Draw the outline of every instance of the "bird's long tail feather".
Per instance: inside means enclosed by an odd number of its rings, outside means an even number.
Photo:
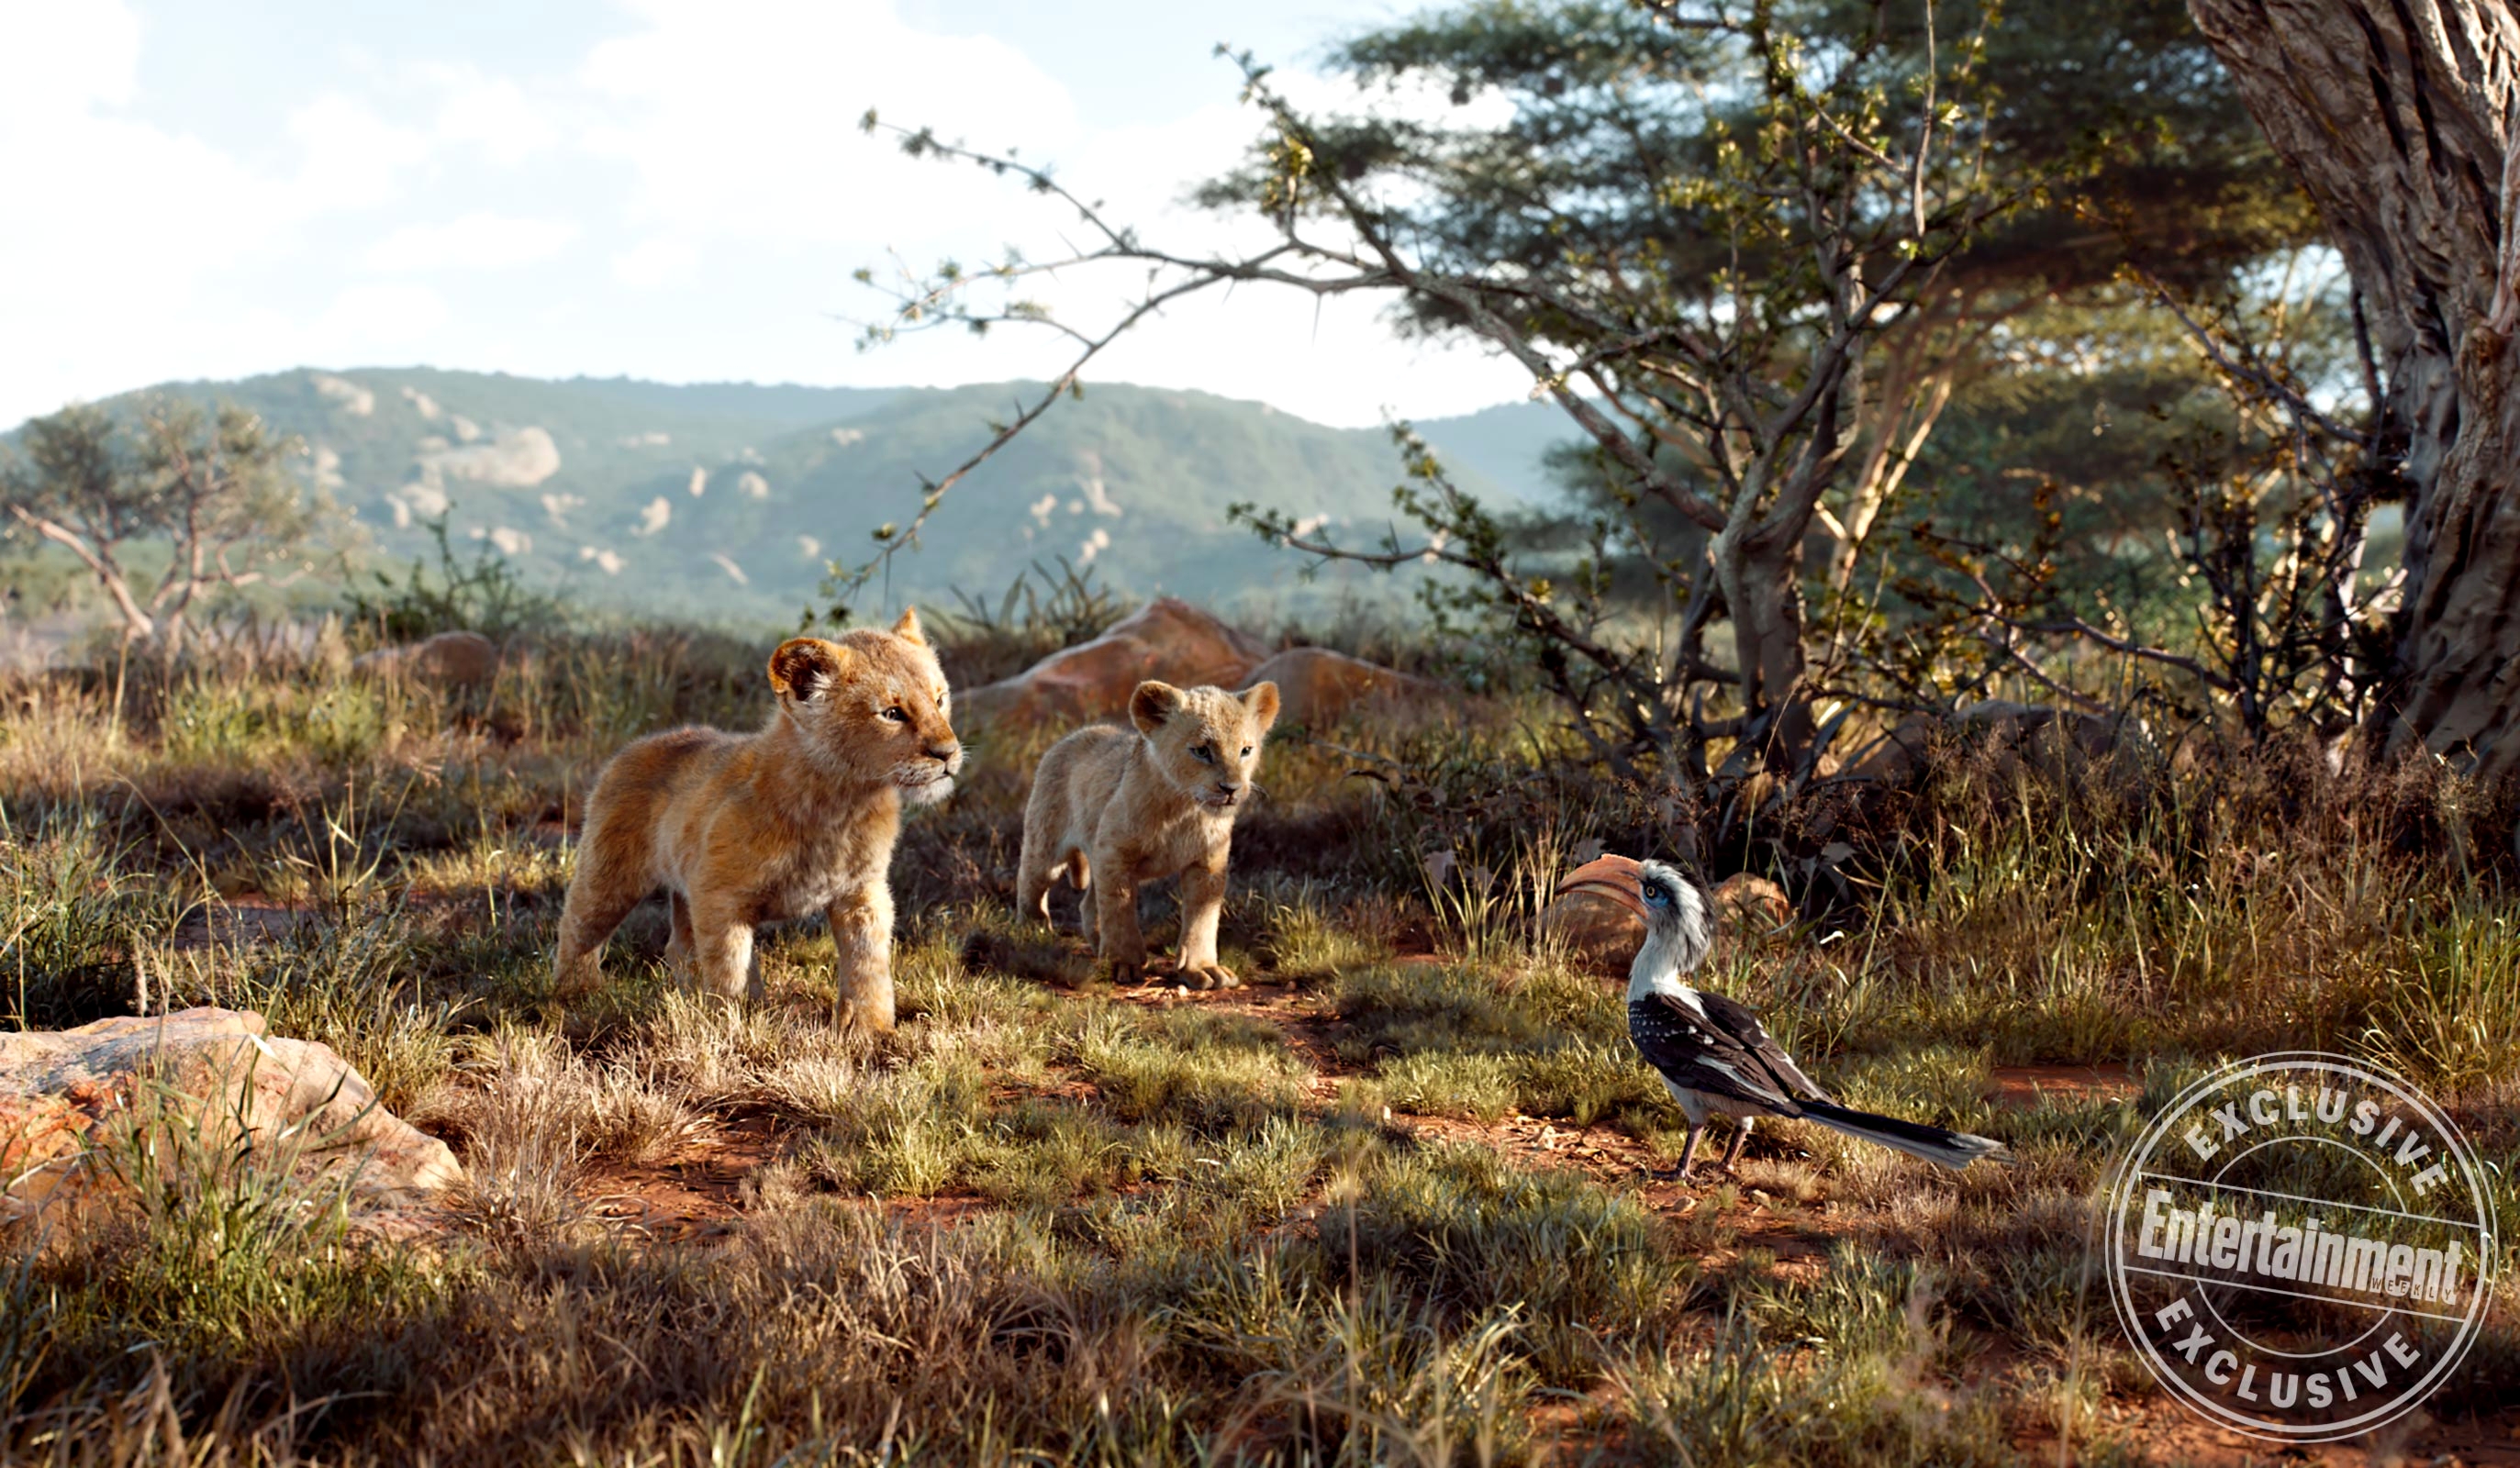
[[[1802,1115],[1835,1131],[1958,1170],[1979,1160],[2012,1161],[2006,1144],[1992,1138],[1852,1109],[1822,1101],[1803,1101]]]

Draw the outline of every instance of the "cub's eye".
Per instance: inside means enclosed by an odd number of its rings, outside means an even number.
[[[1253,752],[1253,746],[1246,745],[1241,748],[1240,753],[1241,757],[1249,757]]]
[[[1206,746],[1200,745],[1192,747],[1191,754],[1202,764],[1214,764],[1214,753]]]
[[[908,723],[908,717],[903,707],[896,705],[885,708],[882,712],[881,717],[889,721],[899,723]]]

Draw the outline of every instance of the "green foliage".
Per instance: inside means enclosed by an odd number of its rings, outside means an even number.
[[[434,550],[435,567],[415,557],[399,583],[383,571],[371,571],[372,589],[353,585],[346,591],[343,611],[345,622],[375,644],[387,645],[415,642],[445,631],[473,631],[498,642],[519,633],[544,633],[559,627],[565,619],[565,603],[550,591],[533,587],[508,556],[483,539],[468,563],[459,559],[452,548],[449,529],[451,506],[424,524]]]
[[[186,625],[202,597],[293,576],[312,567],[302,548],[333,519],[334,507],[319,488],[310,496],[289,466],[306,451],[298,440],[274,432],[261,417],[231,401],[207,413],[197,402],[142,394],[119,415],[100,406],[76,405],[22,426],[20,450],[0,460],[0,507],[10,515],[9,538],[65,548],[84,566],[112,603],[127,640],[159,639],[170,653],[183,645]],[[134,553],[159,562],[154,586],[143,583]]]
[[[923,623],[953,685],[966,688],[979,687],[1021,671],[1049,654],[1096,638],[1132,610],[1130,601],[1107,586],[1099,584],[1092,564],[1080,568],[1061,556],[1056,576],[1037,560],[1016,576],[994,606],[958,589],[953,609],[931,609]]]
[[[143,978],[135,954],[144,938],[162,938],[171,930],[182,907],[168,882],[133,868],[130,851],[117,842],[96,810],[58,809],[45,813],[30,829],[0,807],[0,1018],[16,1029],[62,1028],[126,1009]]]

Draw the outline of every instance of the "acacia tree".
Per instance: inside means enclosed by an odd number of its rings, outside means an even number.
[[[1504,553],[1483,511],[1414,455],[1429,490],[1405,502],[1427,533],[1416,544],[1359,548],[1258,514],[1264,533],[1322,557],[1443,561],[1472,572],[1477,596],[1552,658],[1584,733],[1616,758],[1732,733],[1749,748],[1799,758],[1815,741],[1805,672],[1804,547],[1816,523],[1858,539],[1939,403],[1929,379],[1951,348],[1944,266],[2024,192],[1988,171],[1976,34],[1914,44],[1882,3],[1844,34],[1807,35],[1819,13],[1583,3],[1545,10],[1496,4],[1379,34],[1344,49],[1338,63],[1368,85],[1447,72],[1456,104],[1492,89],[1511,98],[1512,119],[1498,126],[1429,124],[1383,113],[1323,117],[1300,112],[1246,56],[1243,90],[1269,130],[1256,165],[1207,191],[1210,205],[1259,213],[1275,238],[1241,257],[1174,253],[1148,243],[1039,168],[905,131],[904,148],[1011,173],[1074,208],[1093,243],[1051,262],[1013,259],[910,282],[875,339],[926,325],[1050,324],[1080,344],[1072,369],[960,469],[927,487],[920,518],[878,533],[879,556],[906,545],[952,484],[1050,406],[1105,344],[1172,299],[1233,282],[1263,282],[1317,294],[1390,292],[1419,327],[1474,338],[1522,366],[1618,471],[1624,510],[1656,504],[1704,534],[1698,564],[1668,563],[1636,514],[1604,527],[1661,564],[1685,611],[1665,645],[1643,653],[1602,635],[1598,599],[1559,598],[1567,578],[1523,574]],[[1148,289],[1113,325],[1080,330],[1015,292],[1041,274],[1100,265],[1151,270]],[[1696,718],[1692,691],[1729,684],[1736,713],[1716,726]],[[1870,386],[1867,372],[1885,332],[1899,341],[1888,394]],[[1703,636],[1719,617],[1733,629],[1732,666],[1709,657]],[[1842,515],[1822,506],[1854,470],[1858,491]]]
[[[2374,0],[2189,0],[2197,22],[2278,153],[2307,191],[2349,269],[2375,365],[2376,445],[2408,493],[2405,596],[2395,624],[2394,673],[2365,729],[2374,749],[2425,748],[2462,758],[2487,777],[2520,773],[2520,399],[2512,338],[2520,324],[2520,18],[2503,0],[2436,0],[2415,10]]]
[[[1808,770],[1826,738],[1814,720],[1813,593],[1825,600],[1821,669],[1841,668],[1858,564],[1948,404],[2021,354],[1998,334],[2024,310],[2109,280],[2131,253],[2175,280],[2209,277],[2297,237],[2301,209],[2275,201],[2235,135],[2254,136],[2174,1],[2036,4],[2026,22],[1965,0],[1815,0],[1778,5],[1578,3],[1539,7],[1476,2],[1352,40],[1330,62],[1364,87],[1507,101],[1507,119],[1301,113],[1244,58],[1245,93],[1267,121],[1253,165],[1202,192],[1208,205],[1265,219],[1270,242],[1236,258],[1164,250],[1067,190],[1046,170],[899,129],[903,148],[1010,174],[1075,209],[1091,243],[1058,256],[902,278],[894,316],[869,329],[869,343],[931,326],[1047,325],[1078,343],[1071,370],[953,472],[929,484],[918,517],[879,532],[877,559],[833,572],[842,600],[907,544],[955,482],[1054,404],[1104,345],[1173,299],[1221,285],[1256,281],[1319,294],[1387,292],[1403,329],[1477,342],[1519,363],[1584,437],[1590,461],[1588,511],[1543,555],[1457,489],[1408,433],[1399,506],[1416,528],[1366,545],[1261,512],[1245,516],[1271,538],[1318,557],[1390,566],[1434,560],[1469,574],[1426,588],[1437,606],[1501,624],[1560,694],[1579,731],[1613,763],[1704,777],[1707,741],[1732,736],[1736,771],[1763,761]],[[1041,276],[1093,266],[1146,270],[1148,289],[1117,320],[1081,328],[1024,295]],[[1639,636],[1639,581],[1655,610]]]
[[[229,404],[210,415],[189,402],[152,399],[127,425],[98,407],[80,404],[25,424],[21,454],[0,467],[0,500],[18,531],[66,549],[85,565],[118,612],[126,641],[158,640],[170,655],[181,647],[188,618],[204,592],[294,578],[280,568],[314,531],[324,506],[307,498],[289,464],[301,451],[295,439],[273,434],[257,416]],[[146,590],[131,554],[142,545],[165,550],[165,568]]]

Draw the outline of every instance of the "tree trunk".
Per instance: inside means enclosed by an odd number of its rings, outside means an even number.
[[[1773,526],[1755,526],[1744,534],[1730,528],[1714,537],[1709,557],[1732,623],[1745,723],[1768,719],[1755,748],[1765,765],[1790,767],[1808,750],[1814,732],[1809,701],[1802,685],[1804,666],[1801,535],[1778,535]]]
[[[2520,16],[2503,0],[2190,0],[2200,29],[2234,77],[2244,101],[2319,209],[2362,296],[2384,387],[2385,441],[2404,444],[2407,506],[2406,594],[2398,628],[2397,665],[2368,732],[2388,750],[2423,745],[2494,778],[2520,772],[2520,395],[2511,391],[2520,363],[2510,338],[2520,320],[2520,229],[2510,222],[2520,198]]]

